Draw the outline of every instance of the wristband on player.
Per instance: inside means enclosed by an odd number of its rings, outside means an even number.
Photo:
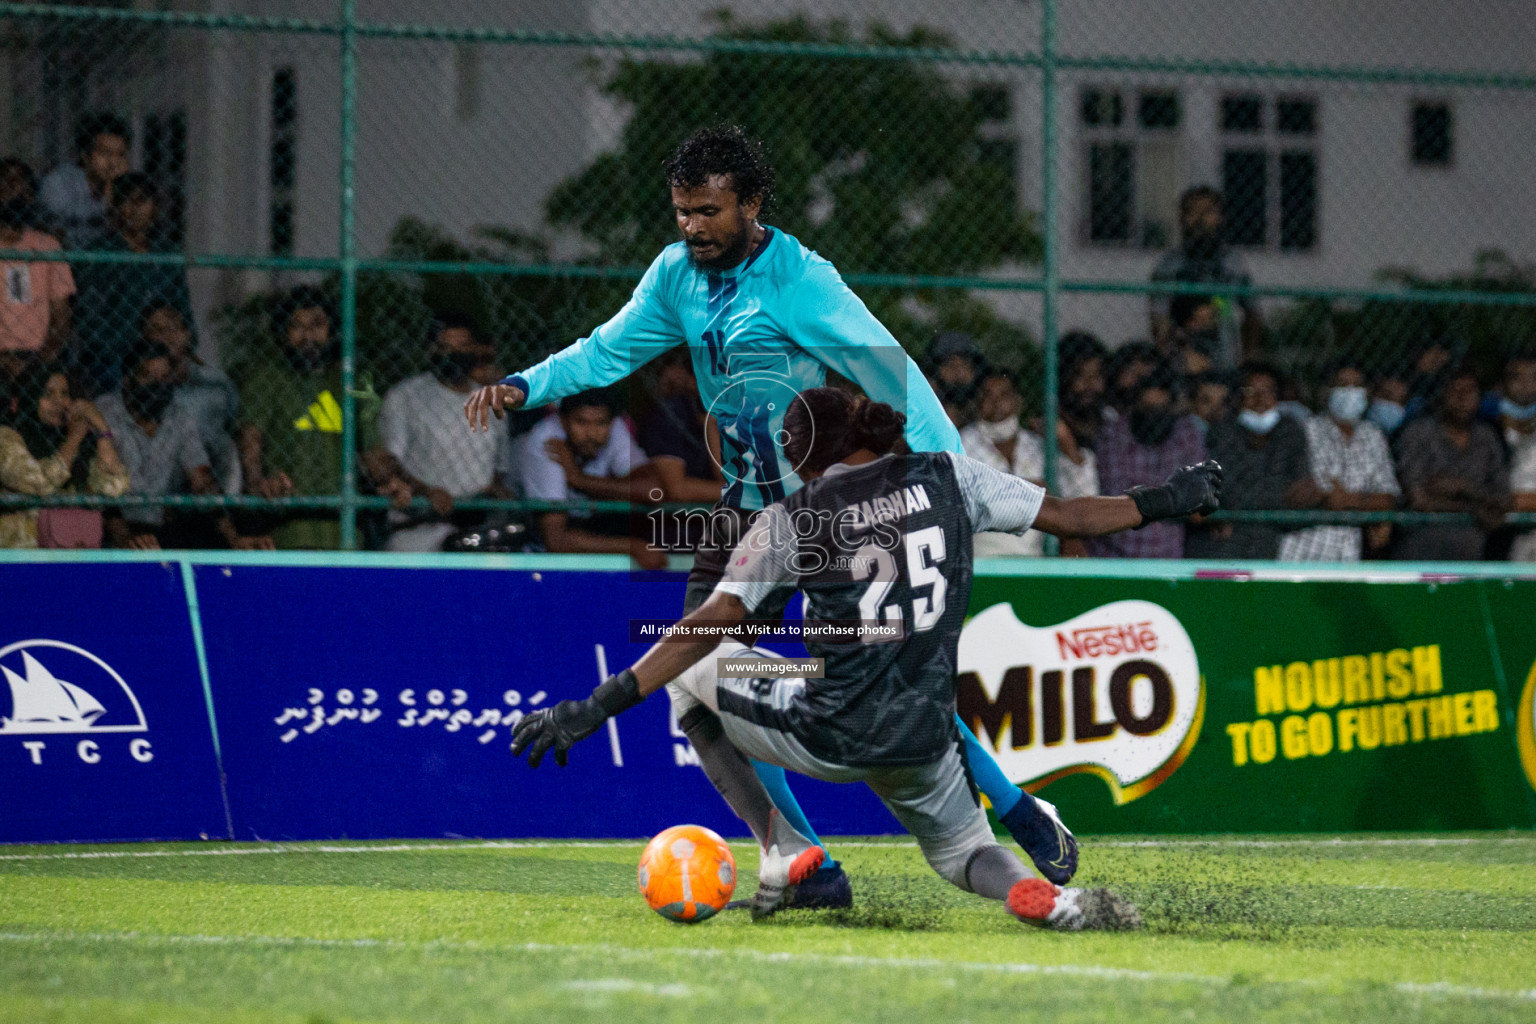
[[[630,708],[642,703],[643,697],[639,692],[638,679],[631,670],[627,669],[610,677],[593,690],[591,698],[609,717],[613,717]]]

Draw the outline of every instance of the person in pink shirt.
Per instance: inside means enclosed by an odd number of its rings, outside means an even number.
[[[70,297],[76,289],[68,263],[0,261],[0,369],[15,376],[30,356],[51,362],[59,357],[70,328]],[[25,175],[7,174],[0,183],[0,249],[35,251],[58,251],[62,248],[56,239],[30,226],[33,199]]]

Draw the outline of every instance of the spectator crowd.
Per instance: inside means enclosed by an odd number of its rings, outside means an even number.
[[[1536,558],[1536,532],[1505,524],[1508,512],[1536,512],[1536,351],[1512,354],[1497,381],[1481,381],[1445,341],[1430,339],[1401,364],[1344,355],[1299,380],[1263,360],[1265,327],[1256,301],[1200,292],[1250,284],[1249,272],[1224,240],[1220,194],[1196,187],[1182,198],[1180,244],[1156,262],[1150,300],[1147,337],[1112,348],[1083,331],[1060,338],[1058,420],[1048,427],[1030,411],[1016,374],[987,362],[973,337],[939,332],[922,364],[969,455],[1003,472],[1043,481],[1048,428],[1058,449],[1054,486],[1061,495],[1117,494],[1209,457],[1226,467],[1224,508],[1239,512],[1463,513],[1442,522],[1306,522],[1304,516],[1244,516],[1155,525],[1088,544],[1064,542],[1063,553],[1110,557],[1298,560]],[[329,549],[341,543],[335,506],[279,500],[337,496],[341,491],[344,441],[339,321],[325,292],[312,286],[291,287],[274,301],[266,350],[234,379],[202,358],[185,269],[166,261],[2,261],[5,294],[0,306],[0,495],[98,494],[105,507],[0,507],[0,547]],[[655,532],[674,550],[697,542],[699,522],[593,511],[592,502],[709,504],[721,491],[718,445],[684,350],[657,360],[631,382],[627,401],[607,390],[569,396],[552,411],[514,415],[484,434],[468,431],[461,408],[470,391],[504,376],[491,341],[463,311],[439,310],[421,342],[424,371],[356,401],[355,448],[359,493],[388,500],[361,518],[368,546],[399,551],[540,547],[549,551],[630,553],[645,566],[664,564]],[[130,168],[130,131],[113,115],[88,117],[76,135],[76,159],[41,177],[18,158],[0,159],[0,249],[32,253],[80,251],[146,255],[176,251],[153,179]],[[1042,536],[978,536],[978,555],[1040,555]],[[465,505],[478,499],[524,499],[532,509],[525,517]],[[260,510],[194,500],[218,496],[269,499]]]

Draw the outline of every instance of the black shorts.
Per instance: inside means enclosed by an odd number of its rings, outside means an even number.
[[[749,512],[733,506],[717,504],[711,512],[710,527],[695,553],[694,564],[688,575],[684,609],[685,616],[701,606],[723,577],[731,554],[758,512]],[[786,606],[797,590],[791,585],[776,589],[752,612],[748,614],[746,621],[776,627],[782,623]],[[750,645],[752,640],[744,638],[740,641]]]

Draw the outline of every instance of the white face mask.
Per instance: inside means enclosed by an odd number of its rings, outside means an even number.
[[[1365,388],[1357,386],[1340,386],[1332,389],[1329,394],[1328,407],[1330,415],[1342,422],[1356,422],[1362,418],[1370,402]]]
[[[997,421],[990,421],[978,419],[975,424],[976,431],[986,440],[993,443],[1002,443],[1012,440],[1016,437],[1019,428],[1018,419],[1012,417]]]
[[[1266,412],[1260,413],[1245,409],[1240,412],[1237,418],[1240,425],[1251,432],[1263,435],[1271,431],[1280,422],[1281,414],[1279,408],[1272,408]]]

